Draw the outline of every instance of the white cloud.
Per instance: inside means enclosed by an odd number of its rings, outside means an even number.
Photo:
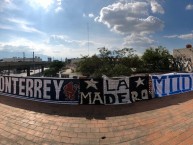
[[[15,4],[14,3],[12,0],[1,0],[0,3],[0,12],[2,12],[6,10],[20,10],[20,8]]]
[[[191,33],[187,34],[175,35],[163,36],[166,38],[173,38],[186,39],[186,40],[189,39],[193,39],[193,33]]]
[[[55,10],[56,13],[58,13],[64,10],[63,9],[62,7],[57,7]]]
[[[99,22],[103,23],[109,27],[110,28],[116,25],[120,25],[119,24],[123,25],[128,22],[127,21],[126,19],[129,18],[137,19],[146,17],[148,14],[148,4],[145,2],[128,3],[124,3],[119,2],[115,3],[106,7],[103,7],[100,12],[100,14],[95,20]]]
[[[105,42],[103,38],[104,43],[100,40],[99,39],[97,43],[97,40],[93,41],[91,40],[88,42],[89,41],[82,39],[84,40],[76,40],[72,39],[69,37],[65,35],[51,35],[45,43],[45,45],[48,45],[48,47],[52,47],[61,53],[58,53],[57,56],[60,56],[62,54],[66,57],[80,57],[80,55],[88,55],[88,50],[89,52],[89,54],[92,55],[98,53],[97,47],[98,48],[104,46],[110,48],[111,45],[109,46],[106,41]],[[89,47],[88,49],[88,44],[89,42]]]
[[[50,39],[55,39],[53,40],[59,39],[64,40],[70,38],[66,35],[50,35]]]
[[[146,2],[126,3],[123,3],[119,2],[108,6],[101,9],[100,14],[101,15],[94,20],[102,23],[108,26],[111,30],[121,34],[140,33],[151,33],[157,31],[162,30],[164,26],[164,24],[160,19],[153,16],[149,16],[148,13],[148,3]]]
[[[21,38],[16,38],[12,40],[11,40],[8,42],[0,42],[0,52],[5,52],[9,54],[10,53],[16,54],[24,52],[27,54],[34,52],[35,52],[35,55],[40,55],[49,56],[64,58],[64,56],[72,56],[77,53],[72,53],[70,48],[65,48],[64,46],[58,45],[56,46],[43,43],[38,43],[27,39]]]
[[[11,40],[8,42],[0,42],[1,45],[0,50],[4,50],[8,51],[8,50],[13,52],[32,51],[33,51],[35,48],[37,52],[38,50],[37,51],[38,46],[37,48],[34,43],[32,41],[22,38],[17,38],[13,40]]]
[[[57,45],[61,45],[71,47],[80,47],[81,43],[81,41],[76,40],[72,40],[67,37],[69,36],[61,35],[51,35],[48,41],[48,44]]]
[[[184,35],[179,35],[178,38],[183,39],[193,39],[193,34],[182,34]]]
[[[124,45],[125,47],[129,46],[135,48],[135,47],[139,48],[137,47],[143,48],[147,48],[149,46],[153,45],[155,41],[148,36],[146,35],[142,35],[134,33],[132,33],[132,34],[126,37],[125,36],[125,41]]]
[[[0,29],[7,30],[14,30],[14,28],[10,26],[6,25],[4,25],[0,24]]]
[[[95,16],[93,15],[95,14],[91,13],[87,15],[89,16],[87,17],[93,18]]]
[[[29,5],[34,8],[36,8],[40,7],[46,10],[48,10],[48,8],[55,2],[52,0],[28,0]]]
[[[18,27],[22,28],[20,30],[25,32],[32,33],[36,33],[44,35],[44,32],[41,31],[37,29],[32,26],[23,24],[22,24]]]
[[[63,11],[62,4],[62,0],[57,0],[56,3],[57,3],[57,7],[55,8],[55,12],[58,13],[62,11]]]
[[[179,36],[177,35],[168,35],[163,37],[167,38],[177,38]]]
[[[102,8],[99,15],[95,19],[96,22],[99,22],[106,25],[110,30],[119,34],[123,34],[125,37],[124,41],[124,45],[128,44],[128,47],[133,46],[136,44],[136,46],[141,46],[146,44],[149,45],[155,42],[155,41],[151,39],[149,35],[155,33],[155,32],[163,30],[164,26],[164,22],[158,18],[154,16],[152,16],[150,12],[164,14],[164,10],[162,6],[155,0],[150,0],[138,1],[128,2],[124,0],[117,2]]]
[[[87,14],[83,13],[83,17],[86,17],[86,15]]]
[[[29,22],[25,20],[16,18],[8,18],[6,19],[5,20],[10,23],[5,26],[3,26],[0,28],[8,29],[12,30],[25,32],[32,33],[37,33],[42,35],[45,34],[41,31],[37,29]]]
[[[164,10],[162,6],[155,0],[151,0],[150,2],[151,6],[151,9],[153,13],[159,13],[164,14]]]
[[[29,5],[30,6],[34,9],[35,9],[35,10],[40,8],[46,11],[47,12],[51,10],[53,10],[57,13],[63,11],[62,2],[62,0],[27,0],[27,2]]]
[[[86,14],[84,12],[82,16],[85,18],[87,17],[91,18],[94,18],[95,17],[93,13]]]
[[[62,4],[62,0],[57,0],[57,3],[60,7]]]
[[[88,44],[89,43],[89,46],[92,46],[90,47],[95,46],[93,47],[101,46],[101,43],[97,43],[93,41],[89,41],[89,42],[87,40],[73,40],[68,37],[69,36],[63,35],[52,35],[48,38],[50,39],[46,42],[49,44],[54,45],[61,45],[71,48],[87,48]]]
[[[188,4],[185,9],[188,10],[193,10],[193,5],[192,4]]]

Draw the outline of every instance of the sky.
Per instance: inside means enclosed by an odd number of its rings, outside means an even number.
[[[164,46],[172,53],[173,49],[180,48],[184,48],[188,44],[193,44],[193,0],[0,0],[0,58],[17,57],[33,57],[33,51],[36,57],[37,56],[47,59],[48,56],[54,59],[76,58],[88,55],[90,56],[99,53],[98,48],[104,47],[110,50],[118,50],[126,47],[135,49],[138,55],[142,55],[147,48],[160,46]]]

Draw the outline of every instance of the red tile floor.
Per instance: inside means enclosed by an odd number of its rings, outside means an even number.
[[[35,145],[45,145],[80,144],[87,145],[107,144],[130,145],[138,145],[142,144],[147,145],[156,145],[160,144],[167,145],[174,145],[178,144],[185,145],[189,145],[193,144],[193,92],[189,92],[180,95],[176,95],[144,101],[138,102],[132,104],[108,106],[98,105],[91,106],[85,105],[65,105],[49,104],[2,96],[0,96],[0,145],[15,145],[19,144],[28,145],[34,144]]]

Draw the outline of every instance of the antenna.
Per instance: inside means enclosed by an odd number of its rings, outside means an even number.
[[[89,55],[89,23],[87,23],[87,30],[88,42],[88,57]]]

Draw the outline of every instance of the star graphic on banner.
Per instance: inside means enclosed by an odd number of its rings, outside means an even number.
[[[137,87],[140,85],[144,85],[143,81],[144,81],[144,79],[142,80],[140,77],[139,77],[137,81],[135,81],[137,84],[136,88]]]
[[[98,82],[93,80],[94,79],[92,79],[88,81],[84,81],[87,83],[87,89],[91,87],[95,88],[97,90],[98,89],[96,85]]]

